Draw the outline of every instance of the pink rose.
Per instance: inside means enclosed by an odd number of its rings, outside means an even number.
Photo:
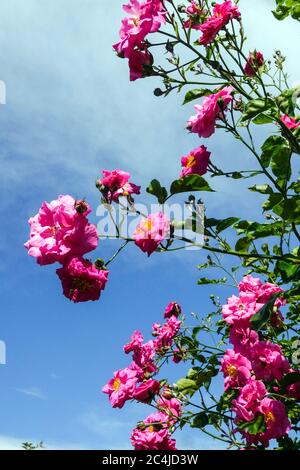
[[[158,338],[154,341],[154,347],[157,352],[165,348],[168,348],[172,346],[173,340],[179,331],[181,326],[181,322],[174,315],[167,319],[166,323],[161,326],[158,324],[153,324],[153,335]]]
[[[266,396],[267,392],[266,388],[263,382],[254,380],[250,380],[241,390],[239,395],[237,399],[232,401],[233,406],[233,410],[237,416],[236,421],[251,421],[254,417],[263,398]]]
[[[125,402],[133,398],[133,396],[138,379],[136,373],[136,371],[129,368],[125,368],[127,369],[119,370],[114,373],[114,377],[102,388],[102,392],[109,395],[109,399],[113,408],[121,408],[124,406]]]
[[[133,396],[136,400],[142,402],[146,403],[150,403],[154,397],[154,396],[158,394],[160,390],[160,382],[156,380],[150,379],[145,382],[144,382],[135,389]]]
[[[207,46],[212,43],[215,39],[217,35],[231,20],[235,19],[239,19],[241,15],[238,9],[237,5],[232,5],[231,0],[223,2],[222,4],[216,4],[213,10],[213,15],[206,20],[201,26],[200,28],[202,35],[199,41],[201,45]]]
[[[221,362],[221,369],[223,372],[225,379],[225,391],[231,388],[239,388],[247,384],[247,383],[251,377],[251,369],[252,371],[251,362],[247,358],[236,352],[232,350],[227,350]]]
[[[281,380],[285,374],[289,371],[290,367],[289,363],[283,355],[280,346],[273,344],[268,341],[260,341],[253,346],[251,350],[251,357],[252,367],[257,378],[268,382],[274,379]]]
[[[127,354],[131,352],[133,352],[141,348],[141,347],[143,343],[143,336],[141,332],[140,331],[136,331],[132,334],[130,342],[124,346],[124,352]]]
[[[188,156],[182,158],[181,163],[183,168],[180,176],[183,177],[187,175],[192,174],[204,175],[207,171],[208,166],[211,153],[207,151],[206,147],[203,145],[191,151]]]
[[[263,305],[256,302],[256,297],[254,293],[249,293],[241,292],[239,297],[234,295],[227,299],[227,304],[222,306],[222,311],[225,322],[230,325],[241,326],[245,328],[250,327],[250,318],[261,309]]]
[[[151,66],[153,63],[153,57],[151,53],[145,48],[143,50],[139,49],[136,49],[131,52],[129,57],[130,81],[134,81],[138,79],[143,78],[149,75],[149,70],[151,70]]]
[[[122,25],[119,33],[120,37],[120,41],[116,44],[113,47],[120,56],[129,58],[132,52],[137,46],[139,49],[148,33],[157,32],[161,25],[165,23],[166,19],[165,20],[166,13],[160,0],[147,0],[141,3],[136,0],[131,0],[128,4],[123,6],[124,11],[130,15],[122,20]]]
[[[201,26],[201,17],[205,15],[207,12],[196,0],[192,0],[191,4],[186,8],[186,12],[188,15],[188,19],[184,21],[184,26],[185,28],[189,28],[197,30],[200,30]]]
[[[174,424],[180,417],[182,413],[182,406],[181,401],[174,397],[169,398],[161,397],[157,403],[159,410],[166,414],[169,418],[170,422],[170,424]]]
[[[129,196],[133,194],[140,194],[140,186],[136,186],[135,184],[129,182],[130,174],[121,170],[117,169],[112,171],[103,170],[103,177],[97,181],[96,185],[102,194],[105,200],[109,203],[113,201],[118,201],[119,198],[123,196]]]
[[[161,212],[151,214],[140,222],[136,228],[133,234],[133,239],[135,240],[135,244],[144,252],[145,252],[150,256],[158,247],[161,242],[167,238],[170,234],[170,219],[165,215]]]
[[[290,420],[289,422],[284,404],[279,401],[271,399],[266,396],[261,402],[258,408],[258,412],[264,415],[266,430],[262,433],[255,435],[251,435],[246,432],[241,432],[246,438],[248,446],[249,445],[262,443],[264,447],[268,447],[270,439],[278,439],[286,435],[290,431],[291,427]]]
[[[230,86],[222,88],[223,89],[204,98],[202,105],[195,105],[195,107],[197,114],[193,116],[188,120],[188,124],[187,128],[193,133],[197,133],[201,137],[207,138],[211,136],[215,132],[216,120],[221,119],[222,121],[225,112],[229,104],[232,102],[233,98],[232,94],[234,89]]]
[[[264,57],[262,53],[258,51],[255,51],[251,53],[250,54],[244,69],[246,75],[252,78],[256,75],[264,64]]]
[[[281,121],[285,124],[288,129],[292,130],[296,129],[300,127],[300,121],[299,121],[294,118],[288,116],[288,115],[285,114],[281,116]]]
[[[157,367],[154,361],[155,356],[156,352],[154,346],[154,341],[149,341],[144,344],[139,348],[134,350],[133,359],[134,363],[144,372],[142,373],[147,375],[157,371]]]
[[[52,264],[56,262],[63,263],[66,258],[72,256],[80,256],[93,250],[98,246],[98,236],[96,227],[88,222],[86,215],[90,212],[90,208],[85,202],[85,210],[82,214],[82,204],[79,208],[77,201],[69,195],[66,196],[59,196],[59,198],[49,203],[44,201],[38,213],[38,214],[29,219],[30,229],[30,237],[29,241],[25,243],[29,255],[35,257],[40,265]]]
[[[148,416],[143,422],[139,423],[137,427],[133,431],[131,435],[131,441],[133,446],[135,450],[175,450],[175,441],[170,438],[169,425],[169,421],[168,416],[161,412],[157,412]]]
[[[182,309],[180,305],[176,302],[173,301],[169,303],[165,310],[164,314],[164,318],[169,318],[174,315],[174,316],[178,317],[182,312]]]
[[[56,272],[62,283],[64,295],[75,303],[89,301],[95,301],[99,299],[102,290],[104,290],[108,277],[108,271],[98,269],[91,262],[80,257],[76,257],[66,261],[62,268],[56,270]]]
[[[254,344],[255,344],[259,341],[259,337],[256,331],[253,330],[248,327],[244,327],[240,325],[236,325],[231,328],[230,333],[230,343],[234,346],[235,352],[239,353],[248,358],[250,357],[252,348]]]

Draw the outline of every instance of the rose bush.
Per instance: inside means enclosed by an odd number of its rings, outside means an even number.
[[[272,60],[259,50],[249,51],[243,27],[243,5],[236,1],[187,0],[179,4],[173,0],[131,0],[123,8],[127,15],[122,21],[119,40],[113,47],[119,57],[128,60],[131,81],[151,76],[162,79],[162,86],[153,92],[158,97],[185,90],[183,104],[195,102],[196,114],[187,120],[186,130],[208,140],[219,128],[228,133],[254,157],[251,169],[225,171],[215,165],[212,153],[202,144],[180,159],[178,151],[178,179],[172,182],[169,191],[155,178],[145,190],[156,199],[161,209],[156,213],[144,214],[137,209],[134,198],[140,197],[141,187],[130,182],[130,174],[122,170],[104,170],[96,185],[101,194],[101,203],[110,208],[116,205],[140,217],[131,238],[116,234],[123,243],[112,258],[106,261],[82,258],[98,247],[98,233],[88,219],[91,209],[85,201],[76,201],[70,196],[61,196],[50,203],[44,202],[38,214],[30,220],[30,240],[24,245],[40,265],[61,263],[57,273],[62,283],[64,296],[75,302],[97,300],[108,279],[108,266],[128,243],[134,243],[147,255],[186,248],[182,243],[198,246],[194,240],[176,234],[177,225],[197,231],[196,192],[212,192],[214,178],[223,178],[232,184],[238,179],[243,180],[246,188],[265,199],[256,220],[243,219],[227,213],[222,220],[213,218],[208,205],[205,212],[203,253],[208,256],[198,269],[225,271],[225,278],[201,277],[198,285],[232,284],[232,294],[227,300],[211,295],[213,311],[204,316],[193,315],[188,322],[180,305],[173,301],[164,309],[164,324],[155,323],[152,328],[152,338],[145,342],[142,333],[136,329],[123,351],[133,357],[127,368],[116,371],[103,389],[114,408],[122,408],[129,399],[148,404],[157,409],[134,428],[130,439],[135,449],[169,450],[177,448],[172,434],[187,425],[227,444],[229,448],[265,449],[270,446],[280,449],[299,449],[300,377],[294,346],[299,334],[300,300],[300,181],[297,174],[297,163],[300,153],[299,89],[290,87],[284,65],[285,57],[277,50]],[[182,221],[171,219],[165,210],[167,201],[180,193],[189,193],[190,218]],[[160,369],[169,362],[191,364],[188,373],[174,385],[159,377]],[[299,20],[299,1],[276,0],[277,8],[273,13],[279,20],[291,15]],[[256,126],[265,126],[266,140],[259,148],[255,136]],[[221,375],[225,378],[223,390],[218,384]]]

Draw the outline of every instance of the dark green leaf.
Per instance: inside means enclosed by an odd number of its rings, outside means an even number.
[[[275,268],[275,274],[280,276],[283,282],[286,283],[293,281],[296,281],[300,279],[300,265],[298,264],[294,264],[290,261],[288,261],[284,259],[277,261]]]
[[[276,98],[276,101],[281,112],[286,114],[290,116],[293,116],[295,111],[295,107],[296,99],[299,95],[300,90],[299,86],[294,88],[285,90]]]
[[[229,217],[219,222],[216,227],[217,232],[219,233],[230,227],[241,219],[237,218],[238,217]]]
[[[255,315],[251,317],[250,321],[252,326],[254,330],[258,331],[262,329],[268,322],[271,316],[274,311],[274,307],[276,300],[279,296],[279,293],[277,293],[273,295],[270,299]]]
[[[196,391],[197,387],[197,383],[193,380],[185,378],[181,378],[177,383],[177,387],[178,391],[184,394],[188,394],[191,395]]]
[[[155,180],[152,180],[150,184],[146,190],[148,193],[153,195],[157,197],[159,203],[162,204],[164,203],[168,196],[168,194],[166,188],[161,186],[160,182],[158,180],[154,179]]]
[[[257,192],[263,194],[271,194],[273,193],[273,189],[267,184],[262,184],[264,185],[254,185],[254,186],[249,188],[250,191]]]
[[[281,382],[281,384],[283,387],[287,387],[298,382],[300,382],[300,373],[298,372],[293,372],[286,374]]]
[[[265,420],[265,416],[263,414],[259,413],[258,413],[253,420],[249,422],[245,421],[238,423],[238,429],[242,431],[244,431],[252,435],[257,435],[257,434],[265,432],[266,428]]]
[[[194,418],[191,423],[191,427],[194,428],[203,428],[210,423],[207,415],[205,412],[199,412]]]
[[[171,185],[170,191],[172,195],[184,192],[205,191],[213,192],[206,180],[202,177],[198,175],[195,175],[191,174],[193,175],[188,175],[178,180],[174,181]]]
[[[200,98],[204,96],[207,96],[213,94],[213,91],[209,89],[195,89],[187,92],[184,99],[183,104],[184,105],[192,101]]]
[[[264,112],[269,111],[269,112],[273,109],[275,110],[274,102],[270,99],[265,100],[261,99],[255,99],[248,102],[245,107],[241,121],[243,123],[250,121],[257,116]]]

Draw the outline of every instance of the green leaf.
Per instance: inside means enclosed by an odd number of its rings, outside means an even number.
[[[199,412],[194,418],[191,423],[191,427],[194,428],[199,428],[199,429],[203,428],[210,423],[207,415],[205,412]]]
[[[255,99],[250,101],[246,104],[241,120],[242,124],[243,123],[250,121],[262,113],[268,111],[275,110],[274,102],[270,99],[262,100],[264,99]]]
[[[273,193],[273,189],[267,184],[262,184],[264,185],[255,185],[249,188],[250,191],[257,192],[263,194],[271,194]]]
[[[291,223],[296,223],[297,225],[300,221],[300,196],[294,196],[294,197],[287,199],[281,199],[277,204],[273,205],[272,210],[275,214],[279,216],[284,220]]]
[[[200,98],[204,96],[207,96],[213,94],[213,91],[209,89],[195,89],[187,92],[184,99],[183,104],[184,105],[192,101]]]
[[[290,261],[288,261],[284,259],[277,261],[275,268],[275,274],[280,276],[283,282],[286,283],[293,281],[296,281],[300,279],[300,265],[298,264],[294,264]]]
[[[294,116],[296,99],[298,96],[299,98],[300,88],[299,86],[291,89],[284,90],[276,99],[277,104],[281,112],[286,114],[290,116]]]
[[[271,161],[275,162],[273,164],[276,171],[278,165],[280,165],[280,161],[286,168],[286,161],[287,151],[289,148],[287,141],[282,137],[278,135],[273,135],[268,138],[264,143],[262,147],[262,152],[261,159],[262,165],[266,168],[270,165]],[[285,174],[288,172],[284,169]],[[283,151],[284,155],[281,155]],[[280,171],[279,175],[282,173]],[[276,176],[278,174],[274,173]]]
[[[172,195],[184,192],[202,191],[206,191],[213,192],[206,180],[202,177],[198,175],[194,175],[192,174],[184,177],[178,180],[174,181],[171,185],[170,191]]]
[[[238,217],[229,217],[219,222],[216,227],[217,232],[220,233],[226,229],[232,226],[241,219],[237,218]]]
[[[190,395],[194,393],[196,391],[197,387],[197,383],[193,380],[185,378],[181,378],[177,383],[177,387],[178,391],[184,394],[188,394]]]
[[[274,118],[271,112],[269,111],[264,112],[266,113],[262,113],[257,116],[253,119],[253,123],[258,125],[269,124],[274,122]]]
[[[298,372],[292,372],[287,374],[286,374],[281,382],[281,384],[283,387],[287,387],[300,381],[300,373]]]
[[[198,285],[202,285],[217,284],[225,284],[227,282],[227,278],[226,277],[219,279],[211,279],[207,278],[203,277],[205,278],[201,278],[197,281]]]
[[[146,190],[148,193],[157,197],[159,204],[163,204],[167,198],[168,196],[168,194],[166,188],[161,186],[160,182],[158,180],[154,179],[155,180],[152,180],[150,184]]]
[[[268,322],[270,318],[274,311],[274,306],[277,298],[279,297],[280,293],[275,293],[277,294],[272,295],[270,299],[255,315],[251,317],[250,322],[254,330],[258,331],[262,329]]]
[[[253,239],[248,237],[241,237],[237,242],[235,246],[235,250],[242,253],[247,253],[249,249],[250,244],[252,243]]]
[[[244,431],[252,435],[257,435],[257,434],[265,432],[266,428],[265,420],[265,416],[263,414],[259,413],[258,413],[252,421],[238,423],[238,429],[242,431]]]

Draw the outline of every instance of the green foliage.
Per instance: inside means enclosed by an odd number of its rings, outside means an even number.
[[[276,19],[280,20],[280,21],[285,19],[289,16],[290,16],[294,19],[299,21],[300,19],[300,0],[276,0],[276,9],[272,12]]]
[[[252,421],[249,421],[238,423],[238,429],[242,431],[246,432],[252,435],[256,435],[260,433],[263,433],[266,429],[265,418],[263,414],[258,413]]]
[[[266,325],[269,321],[274,311],[274,307],[276,300],[279,296],[278,292],[271,297],[271,298],[250,320],[253,329],[257,331],[258,331],[265,327]]]
[[[210,89],[195,89],[187,92],[184,99],[183,104],[184,105],[191,102],[192,101],[212,94],[212,90]]]
[[[168,196],[168,193],[165,187],[162,187],[159,181],[155,179],[153,180],[152,180],[150,184],[146,190],[148,193],[155,196],[160,204],[163,204],[166,200]]]
[[[207,191],[211,192],[213,191],[205,179],[201,176],[192,174],[193,175],[188,175],[178,180],[174,181],[171,185],[170,192],[172,195],[185,192],[203,191]]]

